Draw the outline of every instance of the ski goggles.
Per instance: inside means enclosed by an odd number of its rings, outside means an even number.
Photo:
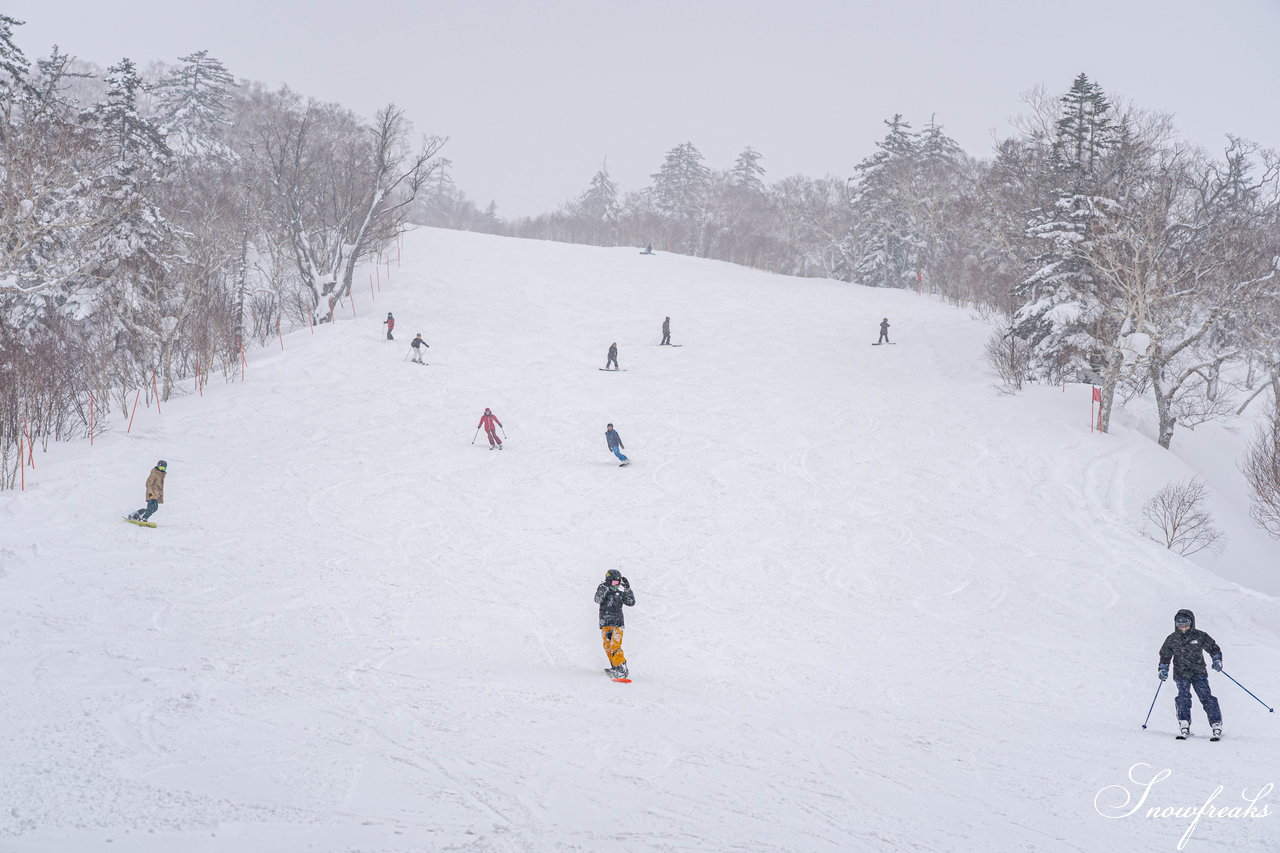
[[[1179,619],[1175,621],[1175,626],[1180,627],[1191,627],[1191,621],[1186,619]]]

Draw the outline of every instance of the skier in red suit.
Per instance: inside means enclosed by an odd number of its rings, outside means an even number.
[[[502,442],[496,433],[496,428],[502,426],[502,424],[489,408],[486,408],[479,422],[478,427],[483,427],[488,438],[491,450],[495,449],[502,450]]]

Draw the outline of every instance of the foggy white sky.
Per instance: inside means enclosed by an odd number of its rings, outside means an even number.
[[[457,185],[482,207],[493,198],[504,218],[544,212],[583,192],[604,157],[620,190],[640,189],[660,167],[665,151],[684,141],[694,142],[712,168],[727,167],[747,144],[762,152],[769,182],[794,173],[847,176],[883,134],[882,121],[898,111],[918,129],[933,115],[969,154],[988,155],[993,133],[1007,135],[1009,118],[1021,111],[1020,93],[1041,82],[1060,94],[1082,70],[1114,97],[1130,98],[1147,109],[1171,112],[1186,139],[1218,150],[1228,132],[1280,149],[1280,0],[1075,0],[1071,4],[1018,0],[984,0],[967,4],[945,0],[599,0],[355,2],[348,0],[211,0],[199,4],[140,0],[119,4],[94,0],[8,0],[3,13],[27,22],[15,35],[28,58],[46,55],[51,45],[104,66],[127,55],[141,66],[206,48],[239,77],[284,84],[318,99],[341,103],[366,116],[390,100],[404,107],[420,132],[451,136],[446,149]]]

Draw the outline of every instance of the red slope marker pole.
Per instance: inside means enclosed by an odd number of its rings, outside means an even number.
[[[156,395],[157,401],[157,411],[159,415],[161,413],[160,402],[160,396],[158,392],[158,384],[156,378],[156,374],[153,368],[153,389]]]
[[[135,396],[135,402],[133,406],[129,422],[126,433],[131,433],[131,429],[138,404],[140,396],[140,388]]]
[[[94,444],[94,396],[92,392],[90,392],[90,403],[89,434],[91,446]]]
[[[281,326],[281,320],[278,316],[277,323],[277,328],[280,341],[282,351],[284,351],[284,347]]]

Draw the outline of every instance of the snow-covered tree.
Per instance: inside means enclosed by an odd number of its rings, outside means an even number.
[[[894,115],[886,124],[889,132],[876,145],[879,150],[858,164],[852,204],[855,225],[852,238],[854,261],[853,275],[856,281],[872,286],[901,287],[915,281],[918,265],[916,248],[918,241],[907,201],[915,174],[919,139],[901,115]]]
[[[590,185],[580,198],[577,205],[579,214],[584,218],[594,234],[596,242],[616,243],[618,220],[620,209],[617,189],[611,178],[605,161],[593,177]]]
[[[1040,252],[1032,261],[1033,270],[1018,288],[1023,304],[1015,320],[1017,333],[1030,342],[1039,367],[1052,373],[1078,363],[1095,350],[1089,328],[1099,322],[1093,272],[1083,256],[1103,217],[1117,202],[1108,194],[1114,191],[1113,180],[1117,172],[1114,155],[1119,143],[1118,129],[1114,127],[1111,105],[1100,86],[1081,73],[1073,82],[1071,90],[1060,99],[1061,111],[1046,168],[1047,197],[1033,214],[1026,233],[1040,243]],[[1104,336],[1113,336],[1117,330],[1101,331]]]
[[[232,151],[222,140],[223,132],[230,123],[230,91],[235,85],[234,79],[221,62],[203,50],[179,58],[180,66],[154,86],[158,120],[168,134],[170,145],[177,154],[183,157],[232,159]]]

